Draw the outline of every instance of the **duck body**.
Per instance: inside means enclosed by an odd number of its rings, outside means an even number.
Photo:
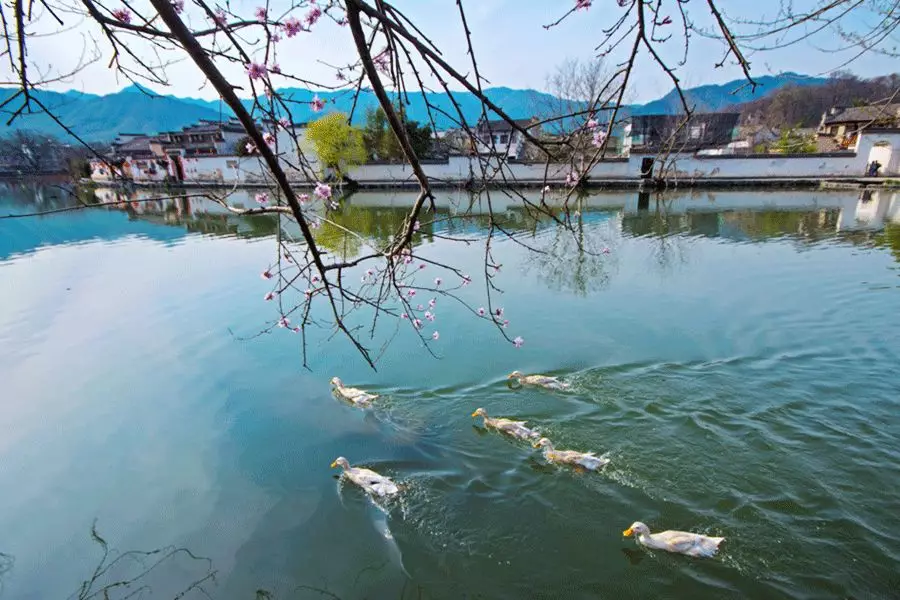
[[[348,460],[342,457],[340,457],[331,464],[332,468],[339,466],[343,469],[343,475],[350,481],[370,494],[381,498],[395,495],[399,493],[400,489],[392,480],[373,471],[368,469],[350,466]]]
[[[484,416],[484,423],[485,427],[494,429],[509,436],[525,440],[533,439],[539,437],[539,433],[531,428],[527,427],[527,422],[523,421],[518,421],[502,418],[490,418],[482,408],[478,408],[472,415],[473,417]]]
[[[651,533],[646,525],[640,522],[636,522],[622,534],[628,536],[634,534],[638,542],[645,547],[662,550],[694,557],[712,557],[717,553],[718,547],[725,539],[724,537],[716,537],[680,531],[669,530],[658,533]]]
[[[334,377],[331,381],[333,388],[333,393],[338,397],[355,405],[364,407],[370,405],[372,401],[378,398],[378,395],[369,393],[358,388],[348,387],[344,386],[342,382],[338,377]]]
[[[580,452],[572,450],[556,450],[547,438],[542,438],[534,447],[543,447],[543,452],[545,459],[549,462],[559,464],[563,464],[580,467],[589,470],[597,470],[603,467],[609,463],[609,459],[597,456],[592,452]]]
[[[509,380],[516,381],[521,385],[530,386],[543,387],[547,389],[560,390],[565,390],[570,388],[569,384],[561,381],[556,377],[538,374],[526,375],[514,370],[508,377]]]

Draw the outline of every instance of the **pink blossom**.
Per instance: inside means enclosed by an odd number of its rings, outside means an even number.
[[[257,21],[261,23],[265,23],[268,17],[266,7],[257,7],[254,13]]]
[[[603,248],[602,253],[605,254],[610,254],[610,252],[611,252],[609,248]]]
[[[438,277],[436,277],[434,281],[435,286],[438,287],[442,284],[442,278]]]
[[[319,276],[315,275],[313,275],[310,280],[312,284],[318,283],[320,280]]]
[[[659,23],[660,26],[666,26],[672,24],[672,21],[673,22],[671,18],[672,17],[666,16]]]
[[[132,17],[130,11],[124,8],[119,8],[112,11],[112,16],[119,21],[125,24],[130,24]]]
[[[272,278],[272,273],[267,269],[261,273],[261,278],[265,279],[267,280]]]
[[[427,265],[424,263],[420,263],[418,267],[420,270],[425,269]]]
[[[302,25],[300,21],[294,17],[291,17],[284,21],[283,26],[284,31],[288,38],[296,36],[299,32],[303,30]]]
[[[518,337],[514,338],[513,343],[516,348],[521,348],[524,343],[524,339],[520,336],[516,336]]]
[[[578,182],[579,176],[576,170],[572,170],[567,174],[565,182],[568,187],[574,187]]]
[[[503,308],[497,308],[496,310],[495,308],[494,314],[498,317],[499,317],[503,316],[504,310]]]
[[[342,71],[338,70],[336,74],[336,77],[338,81],[345,81],[346,77]]]
[[[248,142],[245,146],[245,149],[248,154],[253,154],[256,150],[256,146],[252,142]]]
[[[313,292],[314,291],[310,289],[306,289],[304,292],[304,294],[308,301],[311,297]]]
[[[329,200],[332,196],[332,191],[331,187],[327,184],[320,182],[318,182],[315,187],[314,191],[314,195],[323,200]]]
[[[374,275],[374,271],[372,269],[368,269],[365,274],[366,274],[367,277],[372,277],[370,276]]]
[[[434,308],[436,304],[436,300],[437,299],[433,298],[428,301],[428,305],[430,308]]]
[[[606,139],[607,135],[605,131],[596,131],[593,135],[592,141],[592,145],[596,147],[601,147]]]
[[[273,33],[271,37],[271,41],[274,43],[279,43],[282,39],[281,35],[278,33]],[[276,71],[274,67],[272,69],[273,72],[280,73],[280,68]]]
[[[587,121],[586,126],[586,128],[591,130],[595,129],[598,125],[597,119],[591,118]]]
[[[267,67],[263,64],[253,63],[249,63],[246,68],[249,77],[254,80],[262,78],[267,75]]]
[[[299,333],[301,330],[301,329],[298,325],[291,330],[295,333]]]
[[[184,8],[184,0],[172,0],[172,4],[173,10],[177,13],[175,14],[180,14],[183,12]]]
[[[407,255],[405,256],[404,257],[404,264],[410,264],[413,262],[413,258],[411,255]]]
[[[272,73],[279,74],[281,73],[281,69],[279,64],[275,63],[268,68],[268,70]],[[273,41],[279,41],[274,39],[275,37],[274,35],[273,37]]]
[[[440,336],[438,331],[434,331],[431,336],[433,340],[438,340]]]
[[[314,219],[310,221],[310,226],[312,229],[316,229],[319,228],[320,224],[321,223],[317,220]]]
[[[319,112],[324,109],[325,105],[325,101],[319,98],[318,95],[315,95],[310,103],[313,111],[315,112]]]
[[[421,311],[425,308],[424,307],[422,304],[418,304],[417,306],[417,310],[420,311]]]
[[[401,319],[408,319],[409,317],[407,313],[402,313],[401,315]]]
[[[283,129],[287,129],[290,128],[291,123],[290,122],[286,117],[283,117],[278,119],[278,123]]]
[[[279,327],[286,328],[290,325],[290,320],[286,317],[283,316],[279,321],[278,324]]]
[[[431,312],[429,311],[425,311],[424,316],[426,319],[433,322],[435,319],[435,315]]]
[[[415,289],[410,289],[407,291],[407,295],[410,297],[414,297],[416,294],[417,293]]]
[[[415,232],[419,231],[420,227],[420,222],[417,220],[416,220],[413,225],[413,231]]]
[[[264,300],[266,301],[270,301],[274,299],[274,293],[270,291],[264,296]]]
[[[274,144],[276,140],[275,136],[271,133],[266,131],[263,135],[263,139],[266,144],[268,145],[272,145]]]
[[[420,329],[422,325],[422,321],[419,319],[417,318],[412,321],[413,326],[417,329]]]
[[[373,62],[378,70],[382,72],[386,72],[389,71],[390,65],[390,55],[389,50],[386,48],[373,57]]]
[[[509,323],[509,320],[503,320],[502,325],[503,329],[504,328],[508,327]]]
[[[486,311],[483,307],[479,307],[477,311],[478,315],[483,317],[486,313]]]
[[[264,192],[255,195],[255,199],[258,204],[264,205],[268,202],[269,198],[268,194]]]
[[[576,0],[575,7],[576,10],[587,9],[591,6],[593,0]]]
[[[322,15],[322,10],[317,6],[313,6],[304,18],[304,20],[308,26],[314,25]]]
[[[309,199],[309,195],[305,193],[302,193],[297,196],[300,203],[302,204],[308,201]]]
[[[467,275],[463,275],[462,278],[462,285],[465,286],[471,284],[471,277]]]
[[[227,24],[227,15],[222,8],[217,8],[214,14],[213,19],[218,26],[223,27]]]

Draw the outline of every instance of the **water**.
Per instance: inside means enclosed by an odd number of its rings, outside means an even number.
[[[531,256],[515,241],[494,240],[509,334],[526,338],[518,350],[460,306],[438,299],[436,360],[408,330],[398,331],[373,372],[348,342],[325,331],[310,334],[307,369],[303,369],[300,337],[282,329],[252,337],[278,318],[259,273],[273,259],[275,224],[268,219],[242,220],[199,201],[148,203],[0,222],[0,533],[0,598],[76,598],[83,581],[124,552],[168,549],[159,555],[127,555],[97,576],[90,589],[138,578],[134,584],[111,589],[119,599],[145,585],[144,597],[229,598],[747,598],[881,598],[896,594],[900,556],[900,392],[898,362],[900,229],[892,195],[782,191],[682,194],[644,200],[633,194],[599,194],[581,207],[582,236],[600,256],[578,256],[573,242],[547,223],[535,226],[513,209],[503,211],[505,226],[546,253]],[[480,405],[494,415],[522,417],[564,447],[608,453],[613,462],[603,473],[583,474],[546,465],[529,447],[486,432],[468,415]],[[676,528],[727,536],[721,555],[708,561],[640,550],[620,532],[637,519],[657,530]],[[335,219],[361,228],[371,239],[386,239],[412,199],[407,194],[367,193],[352,197]],[[378,506],[338,479],[328,465],[338,454],[392,476],[406,487],[401,499]],[[463,293],[476,306],[483,302],[482,250],[442,240],[443,226],[422,228],[417,254],[461,265],[476,280]],[[0,214],[64,208],[73,202],[59,190],[4,190]],[[504,378],[512,370],[558,374],[573,384],[569,393],[509,389]],[[373,409],[361,412],[328,395],[332,375],[383,395]],[[317,232],[333,251],[349,256],[361,249],[325,226]],[[484,239],[485,219],[451,223],[453,233]],[[442,216],[468,200],[448,193],[440,202]],[[112,552],[104,564],[101,544],[90,536],[93,522]]]

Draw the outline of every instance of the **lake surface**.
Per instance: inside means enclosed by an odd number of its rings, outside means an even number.
[[[141,577],[129,587],[113,587],[110,598],[122,598],[147,584],[143,597],[228,598],[885,598],[900,588],[900,225],[900,196],[843,192],[738,192],[639,197],[636,193],[595,195],[582,204],[577,227],[596,254],[585,255],[551,223],[531,223],[495,193],[495,208],[516,238],[493,241],[508,335],[526,340],[519,350],[460,306],[438,298],[434,359],[408,328],[389,329],[390,342],[373,372],[345,339],[320,330],[309,332],[308,369],[303,369],[300,338],[284,328],[256,336],[278,318],[275,303],[262,301],[271,285],[258,275],[276,256],[274,220],[238,218],[196,199],[144,202],[0,222],[0,598],[22,599],[71,598],[97,573],[88,590]],[[613,462],[601,473],[584,474],[548,465],[532,448],[485,431],[470,415],[477,408],[526,420],[563,447],[607,453]],[[442,234],[484,239],[486,220],[475,216],[422,227],[415,253],[461,266],[475,281],[460,293],[477,307],[484,299],[483,247],[450,242]],[[642,550],[620,533],[637,519],[656,530],[681,529],[726,536],[720,556],[705,560]],[[396,228],[413,197],[385,192],[354,194],[332,218],[377,240]],[[389,475],[405,486],[401,499],[378,506],[353,487],[341,484],[328,464],[339,455]],[[61,190],[0,189],[0,214],[63,209],[74,202]],[[505,375],[513,370],[558,374],[573,385],[568,394],[507,387]],[[382,395],[371,410],[357,410],[330,397],[328,380],[334,375]],[[360,245],[324,225],[316,233],[334,253],[352,257]],[[437,206],[445,218],[469,203],[465,195],[447,192]],[[112,552],[103,564],[103,546],[90,533],[93,522]]]

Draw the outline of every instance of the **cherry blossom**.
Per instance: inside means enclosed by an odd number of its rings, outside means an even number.
[[[338,81],[345,81],[346,79],[346,77],[343,72],[339,70],[336,74],[336,77]]]
[[[415,329],[420,329],[422,325],[422,321],[417,318],[412,321],[412,323]]]
[[[436,277],[434,281],[435,286],[437,287],[441,286],[442,282],[442,278],[438,277]]]
[[[672,24],[673,21],[672,21],[671,17],[667,16],[666,15],[658,24],[661,26],[666,26]]]
[[[313,6],[307,14],[305,15],[304,20],[308,26],[314,25],[322,15],[322,10],[317,6]]]
[[[420,227],[420,222],[417,220],[416,220],[413,225],[413,231],[415,232],[419,231]]]
[[[314,191],[314,195],[323,200],[329,200],[332,196],[332,191],[331,187],[327,184],[320,182],[318,182],[315,187]]]
[[[246,67],[247,73],[250,78],[254,80],[262,78],[267,75],[267,67],[263,64],[253,63],[249,63]]]
[[[575,7],[576,10],[587,9],[591,6],[593,0],[576,0]],[[620,0],[620,5],[622,1]]]
[[[424,263],[420,263],[418,267],[420,270],[425,269],[427,265]]]
[[[288,328],[290,324],[290,320],[286,317],[282,316],[278,323],[278,326],[282,328]]]
[[[248,142],[245,146],[245,149],[248,154],[253,154],[256,150],[256,146],[252,142]]]
[[[265,23],[268,17],[266,7],[257,7],[254,12],[254,14],[258,22]]]
[[[303,30],[302,24],[299,20],[294,17],[291,17],[284,21],[283,26],[284,31],[288,38],[294,37]]]
[[[281,35],[279,33],[275,33],[271,35],[271,40],[273,43],[277,43],[281,41],[282,39]],[[273,72],[280,73],[280,68],[276,71],[273,66],[272,70]]]
[[[436,298],[433,298],[429,300],[428,303],[429,308],[434,308],[436,304]]]
[[[255,199],[258,204],[264,205],[268,202],[269,198],[268,194],[264,192],[255,195]]]
[[[412,297],[414,297],[416,294],[417,293],[415,289],[409,289],[407,292],[407,296]]]
[[[298,201],[302,204],[308,201],[309,201],[309,195],[305,193],[302,193],[297,196],[298,197]]]
[[[610,252],[611,252],[609,248],[603,248],[602,253],[605,254],[610,254]]]
[[[592,118],[591,118],[587,121],[586,126],[586,128],[592,130],[598,127],[598,123],[596,119]]]
[[[298,325],[291,330],[295,333],[299,333],[301,330],[301,329]]]
[[[435,314],[429,311],[425,311],[424,315],[423,316],[428,320],[432,322],[435,320],[436,316]]]
[[[323,110],[325,106],[325,101],[319,98],[318,95],[315,95],[310,103],[313,111],[315,112],[319,112]]]
[[[310,280],[312,284],[318,283],[320,280],[319,276],[315,275],[313,275]]]
[[[592,141],[592,145],[596,147],[601,147],[606,139],[607,135],[605,131],[596,131],[593,135]]]
[[[579,177],[577,171],[573,170],[567,174],[565,182],[568,187],[574,187],[578,183]]]
[[[516,336],[518,337],[514,338],[513,343],[516,348],[521,348],[524,343],[524,339],[520,336]]]
[[[261,278],[267,280],[272,278],[273,276],[271,272],[267,269],[261,273]]]
[[[112,16],[119,21],[125,24],[130,24],[132,17],[130,11],[124,8],[119,8],[112,11]]]
[[[310,289],[306,289],[304,292],[304,294],[308,301],[311,297],[313,292],[314,291]]]
[[[469,285],[472,281],[470,276],[466,275],[462,275],[462,285],[465,286]]]
[[[402,313],[401,315],[401,319],[408,319],[409,317],[407,313]]]
[[[217,8],[213,16],[213,20],[218,26],[223,27],[227,24],[227,15],[222,8]]]
[[[438,331],[434,331],[431,336],[433,340],[438,340],[440,336]]]
[[[279,64],[275,63],[274,63],[267,69],[272,73],[279,74],[281,73],[281,69]],[[273,41],[279,41],[274,39],[275,37],[274,35],[273,37]]]
[[[184,8],[184,0],[172,0],[172,6],[176,14],[180,14],[183,12]]]
[[[485,316],[486,312],[485,308],[481,307],[480,306],[477,310],[477,312],[479,315],[480,316]]]
[[[503,320],[502,325],[503,328],[507,328],[509,324],[509,320]]]
[[[263,135],[263,139],[266,144],[269,145],[274,145],[276,140],[275,136],[271,133],[266,131]]]
[[[269,291],[264,297],[265,302],[266,301],[270,301],[274,299],[275,296],[273,292]]]
[[[278,119],[278,123],[283,129],[287,129],[291,127],[291,123],[286,117],[282,117]]]
[[[495,308],[494,314],[498,317],[499,317],[503,316],[504,310],[503,308],[497,308],[496,310]]]

